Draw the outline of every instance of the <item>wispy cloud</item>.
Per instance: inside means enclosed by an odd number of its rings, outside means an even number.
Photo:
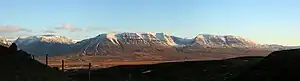
[[[27,32],[31,32],[32,30],[24,28],[17,26],[0,26],[0,32],[19,32],[23,31]]]
[[[17,33],[11,32],[13,33],[0,33],[0,36],[3,36],[9,39],[15,39],[19,37],[25,37],[34,35],[35,34],[28,33],[22,32],[24,33],[19,32],[21,33]]]
[[[77,28],[73,26],[70,24],[64,24],[61,26],[54,29],[61,30],[67,30],[73,32],[82,31],[82,29],[81,28]]]

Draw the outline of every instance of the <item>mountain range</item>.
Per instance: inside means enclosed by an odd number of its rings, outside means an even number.
[[[115,55],[126,54],[147,53],[149,54],[154,53],[170,53],[181,52],[192,49],[199,49],[203,50],[211,48],[229,48],[252,49],[275,50],[286,49],[286,46],[276,45],[264,45],[258,44],[248,39],[239,36],[227,35],[219,35],[203,34],[199,34],[193,38],[189,39],[169,35],[165,33],[156,33],[146,32],[142,33],[128,32],[124,32],[122,33],[108,33],[100,34],[97,36],[92,38],[86,39],[79,41],[75,41],[69,38],[64,36],[48,35],[32,36],[22,37],[17,38],[13,43],[16,43],[20,49],[21,49],[32,54],[39,55],[43,55],[47,54],[55,56],[56,55],[74,54],[77,55]],[[9,41],[5,38],[3,36],[0,40],[0,44],[4,45],[8,45],[13,41]]]

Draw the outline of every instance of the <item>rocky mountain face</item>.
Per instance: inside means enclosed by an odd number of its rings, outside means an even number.
[[[36,60],[31,57],[31,54],[27,54],[29,53],[22,51],[24,50],[17,50],[18,47],[14,44],[10,44],[12,45],[10,47],[6,47],[0,46],[0,53],[1,55],[0,60],[0,64],[4,67],[0,67],[1,74],[2,73],[6,75],[1,75],[0,81],[58,81],[56,80],[63,81],[70,81],[66,76],[57,69],[53,68],[43,64]]]
[[[67,38],[67,37],[62,36],[48,35],[43,35],[39,36],[34,36],[24,37],[20,37],[13,42],[16,43],[18,45],[19,49],[21,49],[29,53],[36,55],[46,55],[44,54],[53,55],[57,55],[62,54],[70,50],[71,44],[73,44],[72,40]]]
[[[177,50],[186,49],[199,49],[204,50],[207,48],[252,48],[267,49],[276,50],[284,48],[284,46],[277,45],[260,45],[253,42],[247,39],[238,36],[224,35],[225,36],[218,35],[200,34],[196,36],[196,37],[192,39],[176,37],[177,36],[171,36],[167,34],[163,33],[151,33],[149,32],[141,33],[125,32],[123,33],[111,33],[101,34],[95,37],[87,39],[80,41],[71,40],[64,36],[46,35],[37,36],[21,37],[14,41],[20,49],[24,50],[32,54],[39,55],[43,55],[47,54],[52,55],[70,54],[87,55],[113,55],[136,54],[144,54],[167,53],[174,53],[181,52]]]
[[[144,52],[150,52],[161,51],[160,48],[170,48],[171,46],[175,46],[176,44],[171,37],[171,36],[168,35],[163,33],[113,33],[109,34],[101,34],[93,38],[84,40],[75,44],[73,47],[76,50],[81,50],[77,52],[85,55],[88,54],[98,55],[111,54],[118,54]]]

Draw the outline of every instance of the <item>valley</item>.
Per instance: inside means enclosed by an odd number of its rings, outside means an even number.
[[[92,67],[95,68],[106,68],[121,65],[134,65],[149,64],[153,64],[171,62],[192,61],[197,61],[214,60],[218,60],[231,58],[249,56],[266,56],[270,53],[272,52],[272,51],[252,49],[253,50],[242,50],[246,52],[236,51],[235,51],[231,49],[215,49],[211,52],[200,51],[191,53],[172,53],[152,54],[144,55],[140,54],[124,55],[118,55],[98,56],[71,56],[73,57],[67,56],[51,56],[48,58],[49,62],[49,65],[53,67],[61,67],[61,60],[64,60],[66,69],[71,68],[86,68],[88,67],[88,63],[92,63]],[[45,63],[45,56],[41,56],[37,58],[37,60],[43,63]]]

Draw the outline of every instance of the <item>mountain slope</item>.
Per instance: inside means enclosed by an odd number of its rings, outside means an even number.
[[[300,49],[290,49],[292,50],[288,50],[276,51],[270,54],[259,62],[259,63],[254,66],[237,77],[234,81],[295,81],[299,80],[299,76],[296,75],[300,72],[299,67],[300,69],[300,63],[298,62],[300,58],[299,52],[300,54]]]
[[[242,48],[249,47],[256,47],[257,45],[257,44],[249,40],[238,36],[226,35],[225,36],[217,35],[202,34],[198,34],[200,35],[197,35],[194,39],[192,43],[192,46],[199,45],[197,46],[212,47],[221,47],[219,48],[226,47],[238,47]]]
[[[125,32],[127,33],[117,33],[105,34],[101,34],[93,38],[87,39],[77,43],[72,47],[75,48],[75,52],[77,50],[81,50],[79,51],[81,54],[88,55],[90,54],[95,55],[116,54],[122,54],[138,52],[151,52],[160,51],[157,49],[162,48],[171,48],[170,46],[176,45],[169,35],[168,37],[168,35],[161,33],[129,33]]]
[[[21,49],[32,54],[37,55],[43,55],[47,54],[52,55],[57,55],[61,54],[70,50],[70,45],[74,43],[73,42],[72,40],[67,38],[67,37],[62,36],[48,35],[43,35],[39,36],[34,36],[24,37],[20,37],[16,40],[13,42],[16,43],[19,47],[19,49]]]
[[[0,45],[3,46],[8,47],[9,43],[9,42],[6,37],[0,37]]]

